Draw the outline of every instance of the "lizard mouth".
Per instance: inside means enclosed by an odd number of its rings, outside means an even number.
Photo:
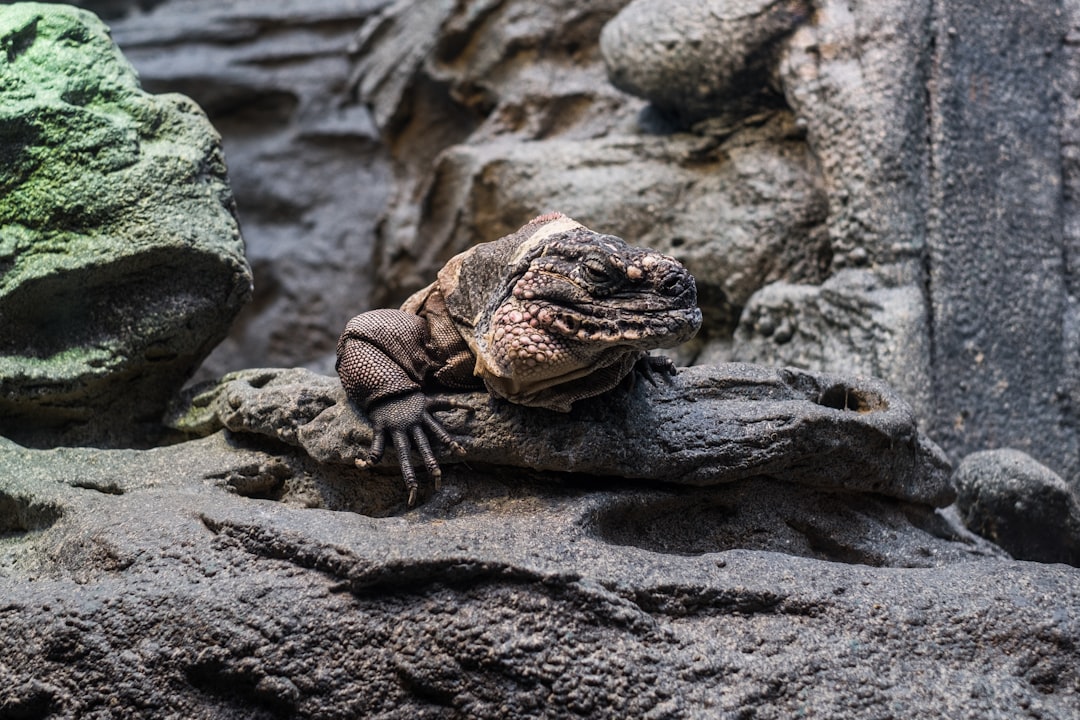
[[[573,310],[550,308],[541,309],[537,314],[540,324],[564,337],[584,342],[607,342],[651,349],[679,344],[691,338],[701,325],[702,317],[700,309],[695,306],[682,308],[657,310],[620,314],[608,306],[595,306],[587,308],[577,308]]]

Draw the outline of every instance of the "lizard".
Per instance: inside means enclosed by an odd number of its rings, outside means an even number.
[[[414,445],[437,489],[442,471],[430,443],[429,434],[460,456],[465,450],[432,414],[442,403],[428,396],[430,392],[487,390],[490,395],[517,404],[568,413],[574,402],[610,391],[637,369],[651,379],[652,371],[676,372],[670,358],[649,356],[651,349],[673,347],[691,338],[702,324],[694,278],[677,260],[655,251],[633,246],[617,236],[595,232],[559,212],[538,216],[517,231],[494,241],[478,244],[448,260],[431,284],[411,295],[399,309],[374,309],[351,318],[339,339],[335,368],[352,407],[363,409],[374,429],[368,456],[354,460],[357,467],[367,468],[381,461],[388,434],[396,449],[411,508],[415,503],[418,484],[409,453]]]

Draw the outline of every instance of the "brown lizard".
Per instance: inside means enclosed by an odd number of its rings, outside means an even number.
[[[359,468],[379,462],[389,433],[398,455],[411,506],[416,500],[417,483],[410,459],[411,440],[438,488],[441,471],[428,439],[429,432],[459,455],[464,451],[433,415],[434,401],[425,394],[430,391],[487,389],[492,395],[518,404],[568,412],[575,401],[604,393],[619,384],[636,367],[647,374],[654,370],[675,371],[670,359],[649,357],[650,349],[674,346],[691,338],[701,324],[694,279],[678,261],[653,251],[631,246],[616,236],[597,233],[558,212],[536,218],[516,232],[495,241],[478,245],[450,259],[432,284],[412,295],[399,310],[372,310],[351,319],[338,342],[336,368],[349,400],[363,408],[375,429],[368,457],[355,460]]]

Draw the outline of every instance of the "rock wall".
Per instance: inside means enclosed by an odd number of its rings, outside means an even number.
[[[254,279],[254,297],[234,323],[231,334],[208,359],[198,378],[207,379],[240,367],[308,364],[331,373],[333,352],[340,330],[357,309],[370,305],[374,282],[375,224],[387,201],[392,180],[388,152],[366,107],[351,100],[352,47],[361,24],[386,4],[385,0],[349,1],[232,2],[214,5],[192,0],[160,2],[81,3],[92,10],[104,10],[116,41],[137,70],[143,87],[152,92],[179,91],[198,102],[222,135],[239,218]]]

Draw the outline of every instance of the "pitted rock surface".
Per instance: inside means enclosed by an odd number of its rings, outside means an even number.
[[[1076,568],[1009,561],[927,509],[860,493],[824,492],[777,482],[750,480],[712,488],[619,487],[580,477],[515,471],[502,475],[451,465],[443,494],[408,514],[378,518],[330,508],[390,489],[401,507],[397,478],[338,476],[311,465],[295,449],[223,431],[200,440],[147,451],[78,449],[36,450],[0,443],[0,713],[7,717],[145,717],[148,713],[208,718],[465,716],[479,718],[567,717],[707,717],[753,710],[760,715],[857,717],[882,706],[908,717],[946,717],[965,711],[994,719],[1030,707],[1049,717],[1069,717],[1079,710],[1080,624],[1066,609],[1080,603]]]

